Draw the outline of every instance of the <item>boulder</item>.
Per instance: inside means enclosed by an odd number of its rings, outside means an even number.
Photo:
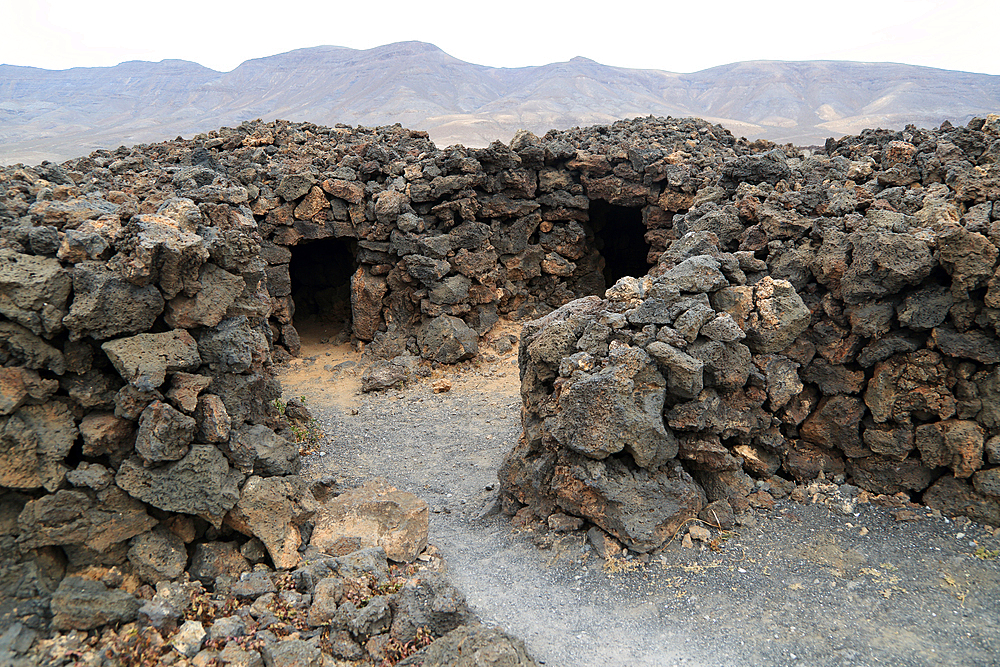
[[[209,394],[199,398],[195,414],[195,418],[198,425],[198,438],[207,443],[219,443],[226,442],[229,438],[232,423],[223,401],[218,395]]]
[[[182,231],[182,225],[172,218],[154,214],[144,214],[132,217],[123,230],[123,239],[119,243],[120,254],[112,260],[113,267],[132,283],[141,286],[157,283],[164,297],[169,300],[182,293],[192,297],[200,289],[199,276],[201,267],[209,258],[209,251],[204,239],[197,234]]]
[[[309,492],[307,483],[296,475],[281,477],[250,477],[242,488],[239,501],[227,516],[226,523],[248,535],[255,536],[261,540],[267,549],[276,568],[287,569],[294,567],[300,559],[299,548],[302,543],[300,528],[305,521],[311,518],[317,509],[316,502]]]
[[[185,415],[162,401],[154,401],[140,415],[135,443],[135,451],[147,465],[182,459],[187,453],[196,433],[197,425],[194,419]]]
[[[239,485],[243,477],[238,471],[231,469],[223,453],[213,445],[194,444],[183,458],[158,468],[146,468],[137,457],[126,459],[116,475],[116,484],[135,498],[162,510],[200,516],[216,526],[221,525],[223,516],[239,501]]]
[[[181,372],[175,372],[172,377],[170,389],[166,393],[166,397],[179,409],[189,414],[196,410],[199,400],[199,394],[211,385],[212,377]]]
[[[363,267],[359,267],[351,279],[352,331],[359,340],[371,341],[382,324],[382,301],[389,289],[387,280],[383,277],[373,275]]]
[[[860,428],[861,421],[867,409],[860,399],[852,397],[835,395],[821,398],[816,410],[801,426],[800,433],[803,440],[830,448],[838,448],[848,456],[856,458],[867,456],[870,452],[862,442]]]
[[[73,340],[78,340],[88,336],[100,340],[148,331],[163,310],[165,302],[159,290],[153,285],[135,286],[101,262],[86,262],[76,265],[72,270],[74,298],[67,315],[63,321]]]
[[[22,325],[36,335],[43,335],[48,338],[64,329],[62,321],[66,314],[66,306],[72,285],[71,274],[55,259],[24,254],[8,249],[0,249],[0,313],[12,321]]]
[[[753,310],[747,315],[745,328],[746,343],[754,353],[776,353],[788,347],[809,325],[811,318],[811,313],[790,283],[784,280],[773,280],[769,277],[765,277],[753,288]],[[738,315],[729,314],[739,321]]]
[[[112,461],[118,464],[126,457],[132,448],[134,441],[135,425],[133,421],[118,417],[111,413],[101,412],[91,412],[82,419],[79,425],[79,430],[82,442],[82,452],[85,457],[109,456]]]
[[[0,321],[0,351],[13,362],[30,369],[46,369],[58,375],[64,374],[67,369],[66,359],[62,351],[47,343],[41,338],[22,326],[13,322]]]
[[[478,336],[475,331],[468,327],[461,319],[447,315],[440,315],[422,326],[418,333],[418,345],[423,358],[443,363],[454,363],[474,357],[478,352]]]
[[[662,419],[666,382],[649,355],[639,348],[620,346],[609,354],[611,365],[594,374],[566,379],[558,396],[555,416],[548,430],[554,440],[571,450],[595,459],[603,459],[622,450],[629,451],[638,466],[653,470],[677,454],[677,440],[665,429]]]
[[[112,623],[127,623],[133,621],[137,616],[140,605],[139,599],[123,591],[109,589],[102,582],[76,577],[68,577],[63,580],[53,595],[51,603],[53,628],[57,630],[88,630]]]
[[[238,542],[205,541],[196,545],[191,557],[189,572],[191,577],[210,587],[214,586],[216,578],[224,576],[238,578],[241,574],[251,571],[250,563],[240,554]]]
[[[409,374],[407,370],[403,365],[394,363],[390,361],[376,360],[362,373],[362,391],[366,393],[374,391],[400,387],[407,381]]]
[[[159,581],[178,579],[185,570],[188,560],[188,556],[184,542],[176,534],[164,529],[157,529],[138,535],[132,539],[128,553],[128,558],[140,578],[147,583],[155,585]]]
[[[427,647],[397,663],[398,667],[501,667],[533,667],[537,664],[528,654],[522,641],[508,635],[501,630],[478,625],[463,625],[433,642]]]
[[[905,286],[918,284],[929,276],[935,262],[925,242],[911,235],[876,231],[852,233],[848,238],[853,250],[851,262],[841,281],[844,300],[850,304],[858,304],[870,299],[878,299],[898,292]]]
[[[688,399],[697,397],[704,387],[704,362],[663,342],[655,341],[646,346],[646,350],[657,362],[666,380],[667,390],[671,395]]]
[[[297,475],[301,468],[298,445],[277,434],[267,426],[259,425],[245,426],[231,433],[228,443],[222,447],[232,464],[244,472],[263,477],[279,475]]]
[[[600,461],[578,456],[567,455],[562,458],[554,469],[551,485],[559,506],[569,513],[586,518],[620,540],[632,550],[642,553],[652,551],[670,539],[685,521],[696,516],[706,502],[704,492],[679,465],[649,470],[635,466],[627,459],[613,457]]]
[[[18,517],[19,543],[25,548],[31,549],[51,545],[84,545],[95,552],[102,552],[156,526],[156,520],[149,516],[141,504],[128,496],[115,486],[92,495],[78,490],[61,490],[28,502]]]
[[[956,516],[963,515],[982,524],[993,526],[1000,526],[1000,500],[993,496],[984,495],[976,491],[972,484],[949,475],[945,475],[938,480],[925,491],[922,497],[924,502],[929,506],[940,511],[948,516]]]
[[[225,317],[227,312],[246,287],[244,280],[241,276],[233,274],[210,263],[202,268],[199,279],[202,288],[193,296],[177,296],[167,303],[167,309],[164,318],[169,327],[178,328],[214,327]]]
[[[146,333],[127,338],[122,338],[104,343],[102,347],[120,375],[136,388],[142,391],[154,391],[164,383],[167,371],[194,370],[201,364],[198,345],[195,340],[186,330],[181,329],[162,333]]]
[[[954,385],[954,379],[939,354],[930,350],[920,350],[906,355],[897,355],[875,365],[873,376],[869,382],[864,395],[864,402],[869,408],[875,421],[880,424],[890,420],[900,423],[910,423],[912,413],[917,412],[935,415],[942,420],[955,415],[956,401],[949,388]]]
[[[973,421],[953,419],[935,423],[918,425],[915,430],[915,443],[920,452],[924,465],[930,468],[945,466],[951,467],[956,478],[966,479],[982,466],[985,432],[981,425]]]
[[[262,650],[262,656],[267,667],[320,667],[324,664],[323,655],[317,641],[309,641],[301,639],[286,639],[286,640],[265,645]]]
[[[899,460],[889,459],[878,456],[870,456],[865,458],[849,459],[847,463],[847,470],[853,479],[854,484],[870,492],[880,494],[895,494],[901,492],[922,491],[929,486],[933,478],[933,471],[914,459]]]
[[[380,478],[366,482],[363,486],[322,502],[317,512],[310,545],[333,555],[343,555],[361,548],[377,546],[383,548],[388,558],[398,562],[412,562],[426,548],[428,531],[428,506],[426,502],[409,493],[399,491]]]
[[[269,345],[266,337],[261,331],[251,325],[247,317],[240,316],[220,321],[214,328],[202,329],[198,334],[198,348],[203,363],[215,373],[244,373],[263,364],[269,357]]]
[[[0,442],[5,448],[5,455],[0,462],[0,484],[12,488],[28,489],[42,487],[52,492],[61,486],[68,468],[63,461],[70,451],[77,437],[78,432],[71,408],[64,401],[52,401],[44,404],[22,406],[13,415],[0,419]]]

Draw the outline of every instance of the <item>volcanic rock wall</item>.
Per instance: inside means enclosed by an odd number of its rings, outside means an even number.
[[[4,590],[17,592],[10,612],[34,628],[45,624],[48,597],[64,573],[96,564],[124,567],[149,584],[176,578],[190,564],[260,541],[277,569],[295,567],[303,540],[300,530],[316,509],[299,472],[298,446],[279,434],[294,411],[278,414],[279,387],[271,368],[274,358],[297,353],[296,300],[309,317],[345,317],[353,337],[386,358],[408,350],[447,364],[471,357],[500,314],[536,315],[605,288],[601,225],[616,256],[629,255],[615,227],[616,215],[627,215],[643,257],[665,247],[667,209],[682,209],[736,143],[725,131],[698,121],[649,120],[539,139],[525,133],[509,146],[438,151],[422,134],[396,127],[371,130],[256,122],[187,140],[100,152],[63,164],[0,169],[0,429],[4,450],[0,463]],[[592,223],[589,208],[596,196],[606,204]],[[646,228],[656,231],[649,247],[641,237]]]
[[[786,473],[800,479],[842,470],[871,490],[909,490],[947,509],[997,524],[998,372],[997,192],[1000,119],[965,127],[868,133],[829,144],[824,156],[737,141],[726,130],[700,121],[649,118],[545,135],[520,134],[507,146],[437,149],[418,131],[254,122],[185,140],[106,151],[62,164],[0,169],[0,418],[3,551],[30,556],[31,564],[4,570],[14,584],[89,563],[132,564],[147,577],[157,558],[185,565],[196,541],[240,534],[259,536],[277,568],[293,567],[312,506],[298,473],[297,447],[282,437],[272,362],[298,350],[300,317],[343,317],[352,337],[383,358],[410,352],[444,364],[471,358],[499,316],[537,317],[571,304],[521,342],[527,413],[525,442],[506,468],[506,493],[543,514],[556,508],[594,518],[579,469],[619,468],[644,489],[640,502],[675,503],[682,514],[726,493],[711,481]],[[627,441],[597,422],[593,434],[579,433],[569,415],[597,416],[621,427]],[[646,521],[657,536],[630,542],[646,550],[673,526],[668,518]],[[18,589],[30,601],[35,583]]]
[[[1000,189],[1000,116],[962,128],[942,127],[939,131],[873,132],[827,144],[825,156],[790,156],[777,150],[724,163],[719,181],[697,192],[691,209],[671,220],[677,236],[646,277],[623,277],[600,298],[578,300],[524,327],[520,355],[525,434],[500,471],[506,509],[545,518],[563,512],[586,518],[638,552],[654,550],[708,503],[726,503],[738,510],[763,490],[783,494],[788,481],[840,476],[873,493],[908,495],[950,514],[963,514],[990,525],[1000,525],[1000,430],[997,414],[1000,380],[1000,272],[1000,211],[993,206]]]

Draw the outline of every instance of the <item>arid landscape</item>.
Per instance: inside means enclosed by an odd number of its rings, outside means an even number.
[[[936,127],[945,119],[957,125],[1000,108],[1000,77],[889,63],[815,62],[739,62],[691,73],[615,68],[584,58],[524,68],[495,68],[464,62],[427,43],[405,42],[364,50],[328,46],[303,49],[245,62],[231,72],[217,72],[187,61],[127,62],[111,68],[78,68],[62,71],[0,65],[0,164],[58,162],[102,148],[109,149],[199,133],[257,118],[373,126],[399,123],[408,128],[427,131],[438,146],[484,147],[496,139],[507,143],[520,128],[542,135],[549,130],[611,122],[639,115],[697,116],[724,126],[736,136],[807,146],[870,128]]]

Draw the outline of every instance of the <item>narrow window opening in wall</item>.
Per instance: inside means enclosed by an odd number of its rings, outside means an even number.
[[[296,309],[293,316],[295,327],[304,340],[314,333],[320,337],[349,337],[352,317],[351,294],[351,278],[356,269],[356,242],[350,239],[338,238],[329,238],[314,241],[291,247],[292,256],[289,267],[291,294]]]
[[[646,228],[642,220],[642,209],[638,207],[625,207],[613,205],[603,200],[591,200],[590,205],[590,224],[594,232],[596,247],[605,259],[604,276],[608,287],[624,276],[642,277],[647,273],[650,267],[647,261],[647,255],[650,249],[645,239]]]

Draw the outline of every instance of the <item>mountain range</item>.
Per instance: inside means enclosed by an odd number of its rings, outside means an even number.
[[[427,130],[437,145],[483,146],[497,139],[508,141],[519,128],[542,134],[549,129],[598,124],[635,116],[696,116],[724,125],[736,135],[808,146],[870,127],[936,126],[946,119],[956,124],[1000,110],[1000,77],[899,64],[834,61],[785,62],[769,61],[739,62],[688,74],[612,67],[584,58],[532,67],[493,68],[460,61],[430,43],[404,42],[363,50],[322,45],[249,61],[224,74],[184,60],[130,61],[113,67],[54,70],[0,64],[0,164],[65,160],[94,150],[187,136],[257,118],[373,126],[397,123],[409,128]]]

